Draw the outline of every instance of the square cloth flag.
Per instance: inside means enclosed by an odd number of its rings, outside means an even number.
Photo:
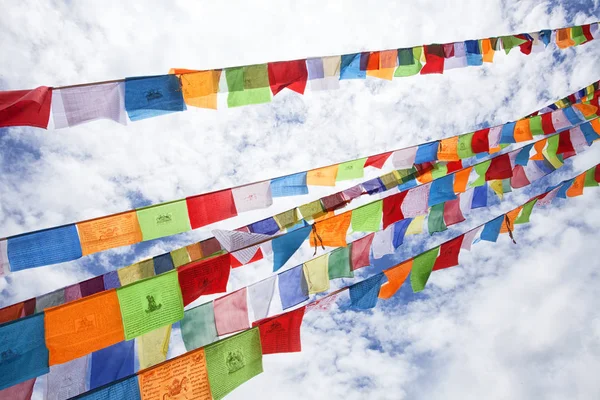
[[[205,353],[204,349],[200,349],[170,360],[169,362],[141,372],[138,375],[139,388],[143,400],[187,399],[202,400],[212,400],[211,391],[208,380]]]
[[[355,276],[351,268],[350,261],[350,247],[344,247],[336,249],[329,254],[328,263],[328,271],[329,279],[344,278],[342,277],[351,278]]]
[[[273,95],[275,95],[285,88],[292,90],[303,95],[305,89],[308,77],[308,73],[305,60],[293,60],[295,61],[273,62],[268,64],[268,73],[270,85]]]
[[[122,287],[117,290],[122,317],[126,341],[143,334],[178,321],[183,318],[183,303],[176,270]]]
[[[133,376],[131,377],[108,386],[103,387],[94,391],[91,391],[84,394],[77,398],[79,400],[99,400],[118,399],[137,400],[141,400],[138,383],[138,376]]]
[[[275,272],[285,265],[285,264],[302,245],[311,232],[312,228],[311,226],[306,226],[299,229],[287,233],[275,238],[272,240],[273,262],[273,271]]]
[[[439,246],[420,254],[413,258],[413,264],[411,272],[411,282],[412,288],[414,293],[424,290],[426,284],[431,273],[439,251]]]
[[[219,83],[221,75],[221,70],[196,71],[172,69],[168,73],[178,74],[181,82],[184,100],[187,105],[203,108],[217,109],[217,93],[219,89]]]
[[[270,182],[267,181],[235,188],[231,190],[234,201],[235,207],[238,213],[259,209],[263,209],[269,207],[273,202],[271,192]]]
[[[233,217],[238,215],[231,189],[219,191],[186,198],[187,206],[191,228],[194,229]]]
[[[336,182],[361,178],[364,176],[364,166],[366,158],[355,160],[342,163],[338,165],[338,170],[336,178]]]
[[[225,296],[215,299],[214,306],[215,319],[217,331],[220,336],[239,331],[249,328],[250,326],[248,315],[247,298],[247,288],[243,288]]]
[[[25,400],[30,400],[32,396],[33,392],[34,385],[36,381],[36,377],[28,380],[0,391],[0,398],[4,399]]]
[[[431,187],[429,196],[428,200],[428,204],[430,207],[444,202],[456,199],[456,196],[454,192],[454,173],[434,180],[431,183]]]
[[[351,222],[353,231],[358,232],[360,231],[365,232],[374,232],[379,230],[382,218],[382,208],[383,202],[380,200],[375,202],[365,205],[353,210]]]
[[[103,251],[109,249],[138,243],[142,241],[142,236],[136,211],[128,212],[101,218],[83,222],[77,224],[77,228],[81,244],[82,255],[86,255]]]
[[[295,174],[273,179],[270,183],[271,187],[271,192],[273,197],[282,197],[308,194],[307,179],[307,175],[306,171],[301,173]]]
[[[307,172],[307,184],[315,186],[335,186],[336,178],[338,171],[338,164],[335,165],[311,170]]]
[[[259,64],[249,66],[229,68],[225,69],[226,80],[229,93],[227,102],[229,107],[234,107],[246,105],[266,103],[271,101],[271,90],[269,86],[269,80],[267,64]]]
[[[110,290],[66,304],[60,307],[51,308],[45,311],[46,342],[49,352],[49,364],[53,365],[67,362],[112,345],[123,340],[124,335],[118,299],[115,290]]]
[[[401,205],[402,215],[403,213],[404,218],[412,218],[417,216],[426,214],[428,209],[428,201],[430,190],[431,183],[429,183],[410,189]]]
[[[308,290],[309,294],[313,294],[320,293],[329,289],[330,285],[329,282],[328,263],[329,253],[311,260],[303,263],[304,276],[308,285]]]
[[[188,351],[203,347],[216,341],[218,337],[215,320],[214,305],[212,301],[184,311],[184,319],[180,323],[183,341],[186,349]]]
[[[82,253],[76,226],[74,224],[60,227],[48,229],[12,237],[7,239],[7,253],[11,271],[13,272],[31,268],[75,260],[81,257]]]
[[[392,297],[404,283],[410,272],[412,267],[412,260],[408,260],[387,270],[383,271],[387,278],[387,282],[383,284],[380,288],[378,298],[388,299]]]
[[[347,247],[346,238],[347,233],[352,217],[352,212],[346,212],[335,216],[331,217],[315,223],[313,228],[316,234],[310,234],[310,245],[313,247],[319,246],[340,247]]]
[[[261,344],[260,339],[260,334],[257,327],[247,331],[210,345],[205,348],[206,359],[211,392],[214,399],[219,400],[225,396],[246,381],[263,372]]]
[[[127,285],[134,282],[154,276],[155,276],[154,271],[153,260],[152,259],[148,260],[145,260],[120,269],[116,271],[118,275],[121,286]]]
[[[168,353],[172,327],[171,325],[167,325],[142,335],[136,338],[137,353],[139,365],[139,369],[145,369],[165,361]]]
[[[308,287],[303,271],[303,265],[299,265],[283,272],[278,277],[278,283],[281,302],[284,310],[305,301],[309,299]]]
[[[173,75],[162,75],[160,76],[146,77],[126,78],[125,83],[125,108],[131,120],[135,121],[162,115],[174,112],[187,110],[184,102],[180,82],[177,76]]]
[[[341,60],[341,56],[330,56],[332,57],[327,57],[308,59],[306,61],[308,72],[308,78],[310,81],[312,91],[330,90],[339,89],[339,81]]]
[[[49,372],[48,363],[48,351],[45,344],[44,337],[44,314],[35,314],[35,315],[4,324],[0,328],[0,353],[2,356],[2,362],[0,362],[0,390],[1,390],[32,378],[43,375]]]
[[[127,122],[124,98],[125,88],[125,82],[114,82],[110,83],[82,86],[52,90],[52,110],[54,125],[56,129],[75,126],[83,123],[100,119],[108,119],[125,125]]]
[[[134,365],[135,341],[123,341],[116,344],[92,353],[91,358],[90,389],[94,389],[126,377],[134,373]]]
[[[381,285],[386,276],[382,272],[376,275],[350,286],[349,292],[351,303],[350,307],[356,309],[364,310],[373,308],[376,306]]]
[[[342,55],[341,59],[340,80],[345,79],[366,79],[366,68],[361,68],[361,59],[363,58],[361,53]]]
[[[254,317],[253,320],[265,319],[268,316],[271,303],[273,298],[277,276],[275,275],[248,286],[248,294],[249,302],[253,312]]]
[[[60,399],[67,399],[78,395],[86,391],[86,378],[88,371],[88,355],[66,363],[52,366],[49,373],[46,378],[46,390],[44,398],[49,400]]]
[[[369,255],[371,247],[374,237],[374,233],[372,233],[355,241],[350,245],[351,249],[351,266],[353,271],[370,265]]]
[[[142,232],[143,240],[146,241],[185,232],[190,230],[190,222],[188,218],[188,212],[185,200],[176,201],[147,207],[136,210],[137,216]]]
[[[50,113],[52,96],[50,88],[44,86],[29,90],[6,91],[0,92],[0,127],[19,126],[29,126],[43,128],[47,128]]]
[[[226,292],[226,289],[230,273],[230,254],[224,254],[219,256],[194,262],[177,270],[178,278],[181,289],[184,307],[202,296],[207,295]]]
[[[268,319],[264,319],[254,323],[253,326],[258,326],[260,333],[260,339],[262,350],[262,354],[271,354],[297,352],[301,351],[300,329],[305,311],[305,307],[300,308]]]

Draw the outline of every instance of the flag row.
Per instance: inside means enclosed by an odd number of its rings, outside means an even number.
[[[503,50],[506,54],[517,48],[526,55],[544,50],[551,42],[561,49],[588,43],[599,36],[598,22],[586,25],[453,43],[424,45],[411,48],[365,52],[336,56],[270,63],[203,71],[172,69],[168,75],[139,77],[94,84],[77,85],[54,89],[44,86],[32,90],[0,91],[0,126],[31,126],[47,129],[51,113],[55,128],[68,127],[99,119],[107,119],[126,124],[128,118],[133,121],[186,110],[188,106],[217,109],[217,93],[227,93],[227,105],[231,107],[271,102],[272,97],[286,88],[302,95],[309,83],[312,90],[338,89],[340,80],[372,77],[390,80],[395,77],[404,77],[419,74],[440,74],[450,69],[481,65],[493,62],[495,52]]]
[[[214,192],[202,194],[95,219],[13,236],[0,240],[0,276],[26,269],[75,260],[83,256],[114,248],[182,233],[234,217],[243,212],[271,207],[274,198],[309,194],[309,186],[334,186],[339,182],[362,178],[366,167],[383,168],[386,163],[396,170],[364,184],[353,187],[343,192],[343,201],[349,202],[358,195],[371,192],[366,186],[382,182],[387,186],[408,182],[415,173],[431,177],[438,176],[462,167],[469,159],[495,153],[507,145],[531,140],[540,135],[548,135],[577,125],[589,143],[600,131],[600,123],[597,119],[598,105],[598,91],[590,91],[598,85],[594,83],[585,89],[586,95],[579,98],[582,102],[502,125],[390,152],[348,161],[342,163]],[[299,221],[298,213],[289,211],[249,226],[250,232],[271,235]],[[307,206],[298,209],[303,218],[308,218],[311,207]],[[342,201],[337,194],[325,201]],[[324,211],[329,207],[324,204]]]

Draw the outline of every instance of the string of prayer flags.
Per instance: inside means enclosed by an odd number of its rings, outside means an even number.
[[[423,291],[434,266],[439,250],[439,246],[420,254],[413,258],[412,268],[410,276],[411,280],[411,285],[414,292],[418,292]]]
[[[221,336],[246,329],[250,327],[248,316],[247,294],[247,290],[245,287],[227,295],[219,298],[214,301],[214,306],[215,322],[218,335]]]
[[[0,91],[0,127],[19,126],[29,126],[42,128],[46,128],[48,124],[50,113],[52,97],[52,89],[44,86],[29,90]]]
[[[160,76],[128,78],[125,79],[125,108],[131,121],[135,121],[162,115],[169,113],[187,110],[183,98],[180,81],[176,75],[162,75]]]
[[[349,291],[351,303],[350,307],[356,309],[365,310],[373,308],[376,306],[382,282],[385,278],[385,276],[382,272],[369,278],[351,286]]]
[[[134,363],[135,341],[122,341],[113,345],[94,352],[91,356],[90,389],[95,389],[124,378],[134,373]]]
[[[305,311],[305,306],[295,310],[276,316],[258,321],[253,324],[253,327],[258,327],[260,335],[260,342],[263,355],[270,354],[297,352],[301,351],[300,329]]]

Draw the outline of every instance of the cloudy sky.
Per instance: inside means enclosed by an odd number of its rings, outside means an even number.
[[[515,51],[493,64],[432,75],[384,81],[343,81],[340,90],[299,95],[284,90],[271,104],[215,111],[195,109],[121,126],[107,120],[68,129],[47,131],[29,128],[0,129],[0,237],[94,217],[316,167],[457,134],[517,119],[598,79],[599,42],[564,51],[548,51],[526,57]],[[304,320],[302,353],[266,356],[264,373],[232,393],[231,398],[431,399],[530,399],[599,398],[600,386],[596,372],[600,366],[600,321],[596,309],[600,286],[599,263],[594,239],[600,228],[599,191],[586,189],[586,195],[535,213],[530,226],[517,229],[515,246],[505,236],[496,244],[477,244],[471,253],[461,255],[461,266],[433,274],[425,293],[413,296],[408,288],[370,313],[345,310],[344,298],[329,312],[310,312]],[[411,2],[378,1],[376,7],[364,1],[190,2],[106,2],[13,2],[0,13],[0,91],[166,73],[172,67],[204,69],[479,38],[587,23],[600,19],[599,1],[472,0],[448,2],[418,0]],[[21,272],[0,280],[0,306],[8,305],[210,236],[209,228],[118,250],[68,263]],[[409,240],[394,258],[400,260],[526,201],[528,195],[598,163],[600,148],[592,148],[528,191],[516,191],[492,208],[471,213],[468,221],[423,243],[423,236]],[[252,283],[268,272],[268,266],[235,274],[234,286]],[[218,224],[222,228],[234,228],[275,212],[271,210]],[[172,343],[172,355],[183,349],[176,331]],[[290,203],[281,202],[275,206],[285,210]]]

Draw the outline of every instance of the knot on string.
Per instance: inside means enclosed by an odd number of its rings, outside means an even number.
[[[322,238],[320,236],[317,231],[316,224],[313,224],[312,226],[312,230],[311,234],[313,235],[313,240],[315,244],[315,248],[313,256],[317,254],[317,249],[319,245],[319,241],[323,250],[325,250],[325,247],[324,247]]]
[[[509,236],[513,243],[513,244],[517,244],[513,236],[513,230],[511,226],[511,222],[507,215],[505,215],[505,224],[508,231]]]

